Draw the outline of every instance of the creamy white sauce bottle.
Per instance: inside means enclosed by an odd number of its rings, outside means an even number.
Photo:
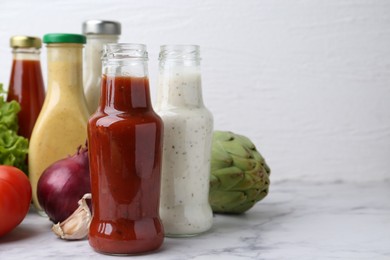
[[[160,206],[160,215],[163,223],[166,236],[177,237],[193,236],[204,232],[210,229],[212,225],[212,211],[208,201],[211,147],[213,126],[213,116],[204,105],[202,96],[199,46],[193,45],[161,45],[160,55],[158,92],[156,106],[156,111],[162,119],[164,124],[163,155]]]
[[[83,75],[84,83],[84,90],[87,104],[90,114],[93,114],[96,110],[98,106],[101,92],[101,87],[102,63],[101,58],[104,44],[111,43],[117,43],[121,32],[121,26],[120,22],[100,20],[88,20],[83,23],[82,27],[83,33],[87,39],[85,50],[85,66]]]

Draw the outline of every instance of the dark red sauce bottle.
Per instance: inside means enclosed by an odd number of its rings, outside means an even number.
[[[28,139],[30,139],[32,131],[43,104],[45,96],[45,92],[40,61],[40,54],[41,42],[40,38],[25,36],[15,36],[10,38],[10,44],[13,49],[13,61],[11,74],[7,97],[7,101],[15,100],[21,105],[21,110],[18,114],[19,135],[23,136]]]
[[[89,120],[88,129],[89,153],[92,193],[93,216],[89,231],[89,243],[96,251],[108,254],[140,254],[158,249],[163,242],[164,234],[159,214],[160,179],[162,146],[162,134],[163,128],[162,121],[152,108],[150,97],[149,83],[147,71],[147,54],[145,45],[137,44],[107,44],[104,51],[103,60],[102,93],[98,110]]]

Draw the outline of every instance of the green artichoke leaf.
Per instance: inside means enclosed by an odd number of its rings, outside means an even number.
[[[221,144],[222,143],[213,142],[212,148],[212,152],[211,152],[213,155],[211,159],[212,160],[211,165],[211,171],[213,171],[222,168],[228,167],[232,165],[233,164],[233,160],[230,155],[226,152]]]
[[[269,176],[271,171],[270,169],[266,162],[265,161],[264,157],[258,152],[254,152],[253,155],[254,156],[254,160],[261,162],[262,167],[266,170],[266,171]]]
[[[210,175],[210,189],[218,188],[220,184],[220,180],[216,177],[214,175]]]
[[[254,144],[250,141],[250,139],[242,135],[236,134],[235,137],[240,144],[247,148],[251,150],[256,151],[256,148]]]
[[[255,188],[246,190],[245,193],[247,197],[249,202],[255,203],[259,201],[265,197],[268,193],[268,188],[259,187]]]
[[[241,181],[237,183],[236,184],[233,188],[232,186],[231,189],[233,191],[241,191],[253,188],[259,181],[259,177],[252,174],[248,172],[244,172],[244,175]],[[256,174],[258,174],[257,172]]]
[[[255,202],[251,201],[247,201],[243,203],[232,209],[230,213],[239,214],[248,210],[252,207]]]
[[[253,182],[255,182],[262,185],[263,183],[264,185],[264,179],[269,180],[268,174],[264,168],[261,164],[262,163],[257,163],[255,168],[249,171],[244,172],[247,173],[245,174],[251,176],[253,180]]]
[[[211,195],[213,195],[209,198],[211,199],[210,203],[213,205],[216,205],[213,209],[214,212],[229,212],[236,207],[237,207],[244,203],[247,199],[246,193],[237,191],[236,192],[228,191],[223,191],[217,190],[219,191],[211,191]]]
[[[222,190],[228,190],[233,187],[238,183],[241,182],[244,177],[244,172],[238,168],[236,167],[231,167],[227,168],[223,168],[218,170],[213,171],[211,176],[215,177],[219,180],[219,184],[218,188]]]
[[[234,134],[232,132],[226,131],[216,131],[218,130],[214,131],[213,136],[214,140],[223,141],[229,141],[234,139]]]
[[[227,141],[223,143],[223,149],[228,153],[232,155],[234,155],[245,158],[251,158],[251,150],[246,147],[241,145],[235,140],[231,140],[233,141]]]
[[[244,171],[249,171],[255,169],[259,162],[253,159],[244,158],[239,156],[232,155],[233,163],[233,165],[243,170]]]
[[[214,212],[219,213],[242,213],[248,210],[267,195],[270,183],[269,175],[271,171],[264,158],[258,151],[253,143],[247,137],[229,132],[225,131],[215,131],[213,135],[211,163],[209,201]]]

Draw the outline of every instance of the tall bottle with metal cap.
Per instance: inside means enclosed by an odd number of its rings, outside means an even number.
[[[48,86],[47,94],[41,111],[34,127],[30,141],[29,152],[29,177],[31,182],[33,193],[33,202],[39,213],[41,210],[37,197],[37,184],[41,175],[46,168],[56,161],[64,158],[76,152],[79,146],[85,144],[87,137],[87,123],[89,115],[84,96],[82,81],[82,53],[83,45],[86,41],[85,36],[77,34],[46,34],[43,39],[47,46]]]
[[[13,58],[13,62],[8,91],[7,101],[15,100],[21,105],[21,110],[18,114],[19,135],[23,136],[28,139],[30,139],[33,128],[43,104],[45,96],[45,92],[41,69],[40,58],[41,39],[37,37],[23,36],[13,36],[10,40],[10,44],[12,48]]]
[[[109,43],[117,43],[121,32],[121,26],[120,22],[100,20],[88,20],[83,23],[83,33],[87,38],[85,53],[84,85],[84,90],[87,104],[90,114],[93,114],[96,110],[99,104],[100,95],[101,93],[100,86],[102,71],[102,62],[101,60],[103,45]]]

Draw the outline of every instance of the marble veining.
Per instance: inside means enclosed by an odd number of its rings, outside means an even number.
[[[382,182],[355,183],[338,181],[321,183],[298,181],[280,181],[271,184],[270,195],[244,215],[214,215],[214,226],[208,233],[192,238],[166,238],[162,248],[157,252],[135,257],[139,259],[194,259],[198,260],[209,259],[217,260],[222,259],[345,259],[390,259],[390,179]],[[79,241],[64,241],[57,239],[50,229],[50,222],[31,211],[18,228],[0,239],[0,259],[68,259],[103,259],[115,257],[95,253],[90,247],[87,240]]]

